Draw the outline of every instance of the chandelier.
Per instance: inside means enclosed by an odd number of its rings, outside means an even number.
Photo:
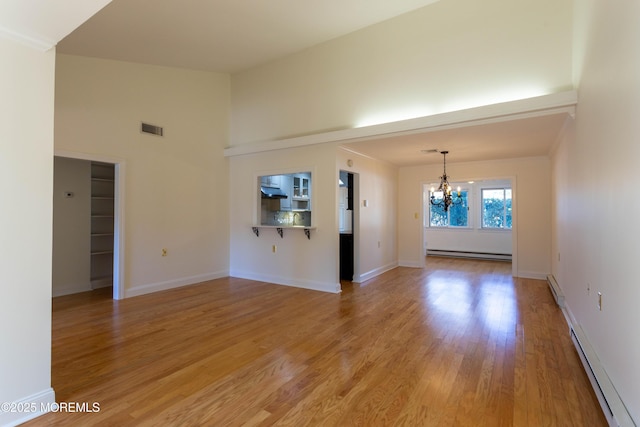
[[[442,206],[445,212],[449,211],[449,206],[462,203],[461,192],[459,186],[454,194],[448,180],[446,172],[446,155],[449,151],[441,151],[441,154],[443,154],[444,168],[443,174],[440,178],[440,185],[436,191],[432,186],[431,190],[430,203],[435,206]]]

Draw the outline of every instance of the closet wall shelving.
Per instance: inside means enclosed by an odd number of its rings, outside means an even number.
[[[92,289],[103,287],[112,286],[113,282],[114,218],[114,193],[115,172],[114,165],[96,162],[92,162],[91,167],[91,262],[90,277]]]

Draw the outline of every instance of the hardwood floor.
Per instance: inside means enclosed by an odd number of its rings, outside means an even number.
[[[601,426],[607,425],[570,339],[563,315],[555,304],[544,281],[511,278],[511,265],[503,262],[461,260],[429,257],[426,269],[397,268],[363,284],[344,283],[341,296],[233,278],[223,279],[115,302],[102,291],[53,298],[52,382],[58,402],[99,403],[99,413],[49,413],[25,425],[139,425],[144,426],[185,425],[462,426]]]

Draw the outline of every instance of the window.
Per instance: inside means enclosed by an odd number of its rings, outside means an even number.
[[[512,192],[511,188],[493,188],[491,189],[482,189],[482,228],[505,229],[512,229]]]
[[[469,227],[468,214],[468,190],[465,189],[460,191],[461,203],[451,204],[447,213],[445,211],[443,205],[433,205],[429,202],[429,227]]]

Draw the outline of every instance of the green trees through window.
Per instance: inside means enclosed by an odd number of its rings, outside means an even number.
[[[512,229],[512,192],[510,188],[497,188],[495,189],[482,189],[482,198],[481,202],[482,208],[482,228]]]
[[[468,190],[462,190],[461,193],[461,203],[452,204],[449,208],[448,212],[445,212],[443,205],[430,205],[430,213],[429,218],[431,227],[469,227],[468,208]]]
[[[512,226],[512,189],[508,187],[482,188],[480,185],[478,189],[468,188],[461,191],[461,202],[450,206],[447,213],[442,205],[433,205],[427,202],[429,213],[429,226],[440,228],[471,228],[480,220],[478,228],[510,230]],[[480,198],[479,203],[475,203],[473,194]]]

